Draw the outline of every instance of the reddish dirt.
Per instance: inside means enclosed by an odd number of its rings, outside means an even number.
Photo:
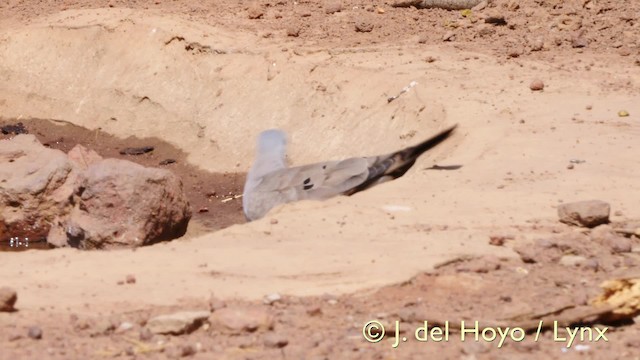
[[[245,175],[238,173],[210,173],[190,164],[186,160],[186,155],[179,149],[157,138],[141,139],[134,136],[124,139],[119,139],[109,134],[99,131],[92,131],[69,123],[48,121],[40,119],[5,119],[0,121],[0,127],[21,123],[28,133],[35,135],[41,143],[51,148],[67,152],[78,144],[94,150],[106,158],[116,158],[128,160],[149,167],[157,167],[169,169],[181,177],[187,195],[193,210],[192,225],[212,232],[232,225],[245,222],[240,198],[233,197],[241,193]],[[124,155],[119,152],[127,148],[137,148],[146,146],[154,146],[154,151],[139,155]],[[12,137],[13,134],[0,134],[0,140]],[[38,246],[37,242],[41,239],[32,239],[31,247]],[[176,160],[166,165],[159,164],[166,160]],[[4,245],[5,250],[11,250]],[[17,251],[25,248],[16,248]]]

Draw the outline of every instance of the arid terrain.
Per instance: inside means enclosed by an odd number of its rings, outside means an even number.
[[[414,359],[535,359],[640,359],[640,100],[640,2],[603,0],[499,0],[483,2],[472,10],[419,9],[399,1],[376,2],[347,0],[169,1],[36,1],[0,1],[0,126],[21,124],[47,147],[67,152],[78,143],[100,154],[170,170],[180,177],[194,214],[184,237],[136,249],[84,251],[71,248],[50,249],[37,241],[28,249],[0,244],[0,285],[17,291],[16,311],[0,312],[0,359]],[[418,142],[456,122],[459,126],[452,138],[422,156],[403,177],[354,195],[320,202],[304,201],[277,207],[262,219],[246,224],[240,206],[244,177],[254,158],[256,135],[275,126],[290,134],[288,159],[293,166],[330,159],[383,154]],[[610,205],[608,223],[594,227],[559,222],[559,206],[595,199]],[[152,146],[154,151],[140,155],[121,155],[122,148]],[[7,132],[0,142],[16,136]],[[479,338],[472,337],[476,321]]]

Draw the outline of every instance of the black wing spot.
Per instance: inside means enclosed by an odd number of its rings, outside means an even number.
[[[308,185],[310,183],[311,179],[309,178],[308,178],[302,182],[306,185]]]
[[[312,189],[314,185],[312,184],[308,185],[304,185],[303,188],[304,190],[308,190]]]

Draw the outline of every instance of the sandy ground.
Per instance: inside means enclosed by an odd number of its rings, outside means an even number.
[[[505,326],[518,326],[517,314],[541,314],[569,303],[583,305],[600,292],[600,282],[638,269],[639,239],[633,238],[633,253],[613,253],[576,229],[557,223],[556,206],[564,202],[597,199],[611,203],[613,223],[624,226],[640,219],[640,192],[637,142],[640,110],[640,23],[631,16],[639,7],[610,1],[497,1],[497,5],[464,17],[459,11],[420,10],[344,0],[341,12],[327,13],[328,3],[274,1],[257,3],[221,1],[205,6],[183,1],[163,2],[82,1],[46,2],[12,1],[1,5],[0,42],[0,115],[5,124],[33,118],[68,122],[114,139],[89,142],[90,134],[80,131],[65,133],[69,142],[94,144],[101,154],[110,156],[117,144],[162,143],[167,155],[180,158],[174,170],[191,185],[194,207],[209,206],[182,239],[133,251],[85,252],[68,249],[0,253],[4,284],[19,291],[18,312],[0,315],[2,359],[33,358],[177,357],[193,346],[197,358],[419,358],[428,354],[449,358],[585,357],[638,358],[640,326],[632,321],[590,325],[611,327],[608,342],[583,342],[584,348],[566,348],[547,330],[540,341],[513,342],[501,348],[491,341],[408,342],[394,350],[391,338],[374,345],[363,340],[362,325],[377,318],[391,328],[396,319],[415,327],[422,321],[503,321]],[[425,156],[402,178],[356,195],[322,202],[303,202],[280,207],[258,222],[243,224],[238,200],[220,205],[211,190],[222,196],[240,192],[242,179],[252,160],[255,134],[274,125],[290,132],[290,160],[294,164],[358,155],[374,155],[410,145],[454,122],[461,126],[453,138]],[[214,326],[181,337],[137,336],[150,316],[176,310],[208,308],[211,293],[229,306],[267,310],[276,318],[274,330],[230,335]],[[596,270],[560,265],[556,258],[525,265],[514,248],[557,237],[566,238],[577,253],[599,261]],[[134,322],[134,330],[97,332],[103,322]],[[36,325],[45,332],[41,341],[29,339],[26,328]],[[484,16],[505,16],[507,26],[485,24]],[[285,298],[271,305],[263,305],[263,296],[277,292]],[[392,102],[386,100],[414,81],[418,84]],[[545,83],[544,91],[531,91],[529,84],[537,78]],[[275,334],[288,340],[281,349],[267,338]],[[504,247],[489,244],[490,236],[507,237]],[[373,26],[370,32],[355,31],[361,20]],[[119,285],[129,273],[135,276],[136,284]],[[135,160],[152,166],[160,157]],[[435,163],[455,170],[428,170]],[[51,123],[38,123],[34,129],[50,129]]]

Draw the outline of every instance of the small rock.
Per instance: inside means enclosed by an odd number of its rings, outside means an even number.
[[[444,42],[450,41],[454,41],[455,39],[455,32],[451,31],[450,31],[446,33],[445,34],[442,39],[442,41],[446,41]]]
[[[558,216],[560,221],[567,224],[579,226],[592,227],[609,222],[610,206],[608,203],[598,200],[589,200],[587,201],[583,201],[561,204],[558,208]]]
[[[139,147],[133,148],[129,147],[124,149],[119,152],[122,155],[141,155],[150,152],[154,150],[154,146],[142,146],[144,147]]]
[[[489,243],[490,245],[499,246],[503,246],[506,240],[510,240],[513,239],[513,236],[497,235],[491,235],[489,238]]]
[[[429,55],[424,58],[424,61],[428,63],[432,63],[438,60],[434,57]]]
[[[365,19],[358,19],[355,24],[355,28],[356,32],[370,32],[372,31],[374,27],[373,23]]]
[[[300,32],[301,28],[299,24],[295,22],[288,25],[287,24],[286,30],[287,36],[294,37],[298,37]]]
[[[264,11],[262,7],[257,2],[251,4],[248,9],[248,18],[251,19],[258,19],[264,16]]]
[[[106,335],[114,331],[116,327],[110,319],[100,318],[95,324],[92,328],[90,332],[90,336],[93,337]]]
[[[11,312],[15,310],[14,306],[17,300],[17,292],[13,289],[9,287],[2,287],[0,290],[0,312]]]
[[[23,338],[24,337],[23,334],[20,333],[16,331],[9,334],[7,338],[10,342],[19,340]]]
[[[281,335],[280,335],[273,333],[267,333],[269,334],[265,335],[264,342],[265,346],[271,348],[282,348],[288,345],[289,341],[288,339]]]
[[[342,11],[342,1],[340,0],[329,0],[325,2],[324,9],[326,14],[333,14]]]
[[[195,355],[197,353],[197,349],[194,345],[188,344],[189,345],[184,345],[180,347],[180,356],[182,357],[186,357]]]
[[[165,315],[161,315],[153,318],[148,321],[147,326],[150,331],[155,334],[167,334],[178,335],[192,332],[201,326],[203,322],[209,318],[211,312],[207,311],[186,311]]]
[[[507,56],[511,58],[516,58],[524,54],[524,48],[520,46],[514,46],[514,47],[509,49],[507,53]]]
[[[618,116],[621,117],[628,117],[629,115],[628,111],[624,110],[621,110],[618,112]]]
[[[135,326],[130,322],[123,322],[115,329],[115,333],[123,333],[128,331],[132,329]]]
[[[226,307],[226,303],[222,299],[218,298],[212,294],[210,297],[209,302],[209,307],[211,312],[213,312],[223,308]]]
[[[33,326],[28,329],[28,337],[35,340],[39,340],[43,338],[42,337],[43,333],[41,328],[37,326]]]
[[[161,161],[160,160],[159,165],[163,166],[171,164],[176,163],[176,160],[174,159],[166,159]]]
[[[266,330],[273,328],[273,318],[269,312],[264,308],[252,307],[226,307],[213,313],[211,321],[213,326],[220,330],[235,334],[240,334],[244,332],[253,332],[261,329]]]
[[[125,280],[127,284],[135,284],[136,282],[136,277],[132,274],[128,274]]]
[[[276,302],[281,300],[281,296],[277,293],[267,295],[263,300],[263,303],[267,305],[271,305]]]
[[[274,218],[270,220],[270,224],[273,225],[274,225],[278,224],[278,220]]]
[[[149,341],[153,338],[154,334],[147,328],[145,327],[140,330],[139,337],[141,341]]]
[[[532,81],[529,86],[532,91],[540,91],[544,89],[544,84],[542,80],[536,79]]]
[[[312,306],[306,309],[306,313],[310,316],[318,316],[322,315],[322,308],[319,306]]]
[[[538,38],[539,39],[534,40],[532,44],[531,45],[531,51],[539,51],[543,50],[544,46],[544,42],[542,39]]]
[[[579,35],[574,36],[572,40],[572,47],[575,48],[583,48],[587,46],[588,44],[588,40],[581,34],[577,34]]]
[[[565,255],[560,258],[559,263],[562,265],[569,267],[575,267],[580,266],[586,263],[587,259],[586,258],[582,256],[572,255]]]
[[[209,211],[208,207],[202,207],[198,209],[198,212],[201,213],[205,213],[209,212]]]
[[[571,170],[574,169],[574,164],[568,164],[567,167],[567,169]]]
[[[609,248],[612,253],[627,253],[632,251],[632,240],[621,235],[616,232],[608,225],[601,225],[596,227],[591,231],[590,236],[591,240],[600,243],[605,246]]]
[[[490,24],[497,26],[503,26],[507,25],[507,22],[504,16],[498,15],[494,15],[492,16],[487,16],[485,19],[485,23]]]

